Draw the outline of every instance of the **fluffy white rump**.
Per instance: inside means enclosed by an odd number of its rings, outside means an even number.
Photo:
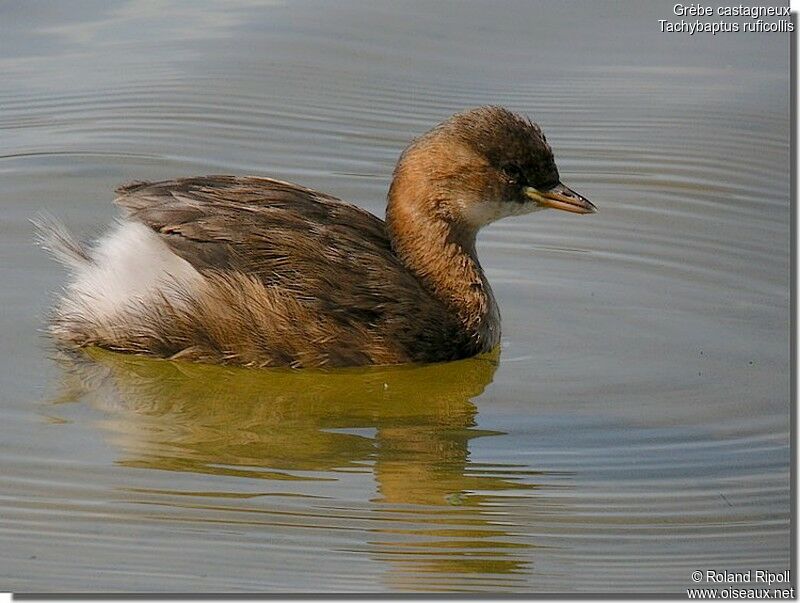
[[[203,277],[189,263],[173,253],[157,234],[143,224],[132,222],[122,222],[110,231],[87,253],[88,261],[71,261],[67,262],[73,273],[73,279],[66,289],[66,295],[60,310],[60,314],[80,316],[90,312],[93,319],[102,322],[120,318],[164,297],[174,304],[181,305],[181,300],[176,291],[190,292],[203,282]],[[55,245],[52,250],[58,255]]]

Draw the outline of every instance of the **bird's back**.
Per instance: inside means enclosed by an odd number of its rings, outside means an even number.
[[[263,366],[343,366],[442,361],[473,355],[476,350],[455,316],[427,290],[393,253],[384,222],[366,211],[329,196],[296,185],[264,178],[224,176],[212,176],[151,183],[139,182],[120,187],[116,201],[127,219],[93,250],[75,254],[76,276],[53,320],[54,335],[74,345],[94,345],[124,351],[218,363]],[[120,274],[128,275],[106,294],[107,281],[121,281]],[[62,245],[76,246],[62,237]]]

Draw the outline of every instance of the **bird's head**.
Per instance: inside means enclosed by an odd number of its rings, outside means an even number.
[[[395,220],[426,216],[446,221],[456,227],[473,232],[498,219],[550,208],[581,214],[593,213],[597,210],[590,201],[561,183],[552,151],[540,127],[534,123],[501,107],[486,106],[456,114],[409,145],[398,162],[389,196],[388,218]]]

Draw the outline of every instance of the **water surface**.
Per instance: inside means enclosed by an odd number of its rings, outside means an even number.
[[[694,569],[787,569],[789,561],[789,201],[788,38],[778,34],[697,36],[658,34],[658,18],[668,18],[673,3],[290,2],[9,2],[0,7],[0,255],[2,368],[0,372],[0,589],[22,592],[107,591],[307,591],[683,592]],[[455,111],[489,102],[529,114],[544,127],[566,183],[596,202],[601,212],[587,218],[547,211],[495,224],[480,235],[479,252],[501,306],[505,331],[500,355],[437,366],[335,372],[244,371],[138,359],[99,352],[73,357],[56,354],[41,332],[49,306],[66,276],[33,245],[28,219],[46,209],[89,238],[115,216],[111,192],[120,181],[218,173],[257,174],[290,180],[337,195],[381,215],[393,165],[406,142]]]

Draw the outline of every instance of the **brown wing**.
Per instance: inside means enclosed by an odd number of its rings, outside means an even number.
[[[143,223],[159,233],[174,251],[198,269],[235,270],[258,276],[265,284],[277,284],[294,288],[299,293],[309,293],[328,279],[340,279],[340,273],[329,272],[331,268],[348,268],[366,275],[376,269],[403,274],[402,267],[392,254],[383,222],[368,212],[329,196],[291,184],[265,178],[220,176],[210,176],[154,183],[137,183],[117,189],[119,196],[115,201],[126,213],[128,218]]]
[[[129,219],[139,221],[160,234],[173,251],[203,273],[254,277],[294,309],[288,314],[274,317],[272,339],[277,342],[282,337],[300,337],[297,326],[288,323],[301,321],[318,323],[325,334],[317,334],[315,345],[323,338],[329,345],[324,357],[341,356],[343,346],[375,346],[375,351],[351,350],[361,358],[387,358],[396,353],[398,362],[446,360],[466,355],[459,326],[441,304],[431,296],[393,254],[383,221],[366,211],[329,196],[285,182],[255,177],[212,176],[153,183],[135,183],[119,188],[117,202]],[[351,356],[331,364],[354,363]]]

